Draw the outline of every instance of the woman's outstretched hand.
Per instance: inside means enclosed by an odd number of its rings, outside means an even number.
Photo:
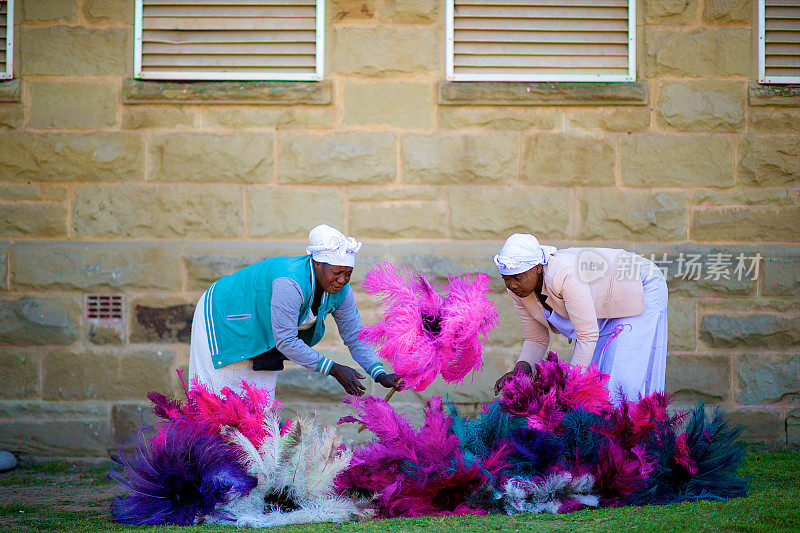
[[[509,379],[517,375],[529,375],[533,373],[533,369],[529,363],[525,361],[518,361],[513,370],[504,374],[496,381],[493,394],[498,395],[504,383]]]
[[[334,363],[329,373],[332,376],[336,379],[348,394],[358,396],[362,395],[365,388],[359,381],[365,379],[365,377],[352,368],[336,363]]]
[[[380,375],[374,380],[379,384],[385,387],[391,389],[400,387],[399,378],[398,374],[387,374],[385,373]]]

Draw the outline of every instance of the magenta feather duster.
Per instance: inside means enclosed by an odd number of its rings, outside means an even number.
[[[395,372],[402,376],[407,386],[417,391],[425,390],[440,374],[446,382],[459,382],[470,372],[483,368],[481,337],[485,341],[488,335],[497,324],[498,319],[496,307],[486,298],[490,288],[489,276],[481,273],[472,278],[466,275],[450,279],[445,288],[446,296],[440,295],[435,284],[423,275],[408,266],[398,271],[391,262],[382,262],[365,274],[363,285],[370,294],[380,295],[379,302],[390,305],[382,320],[363,329],[358,337],[374,344],[378,349],[379,355],[391,362]]]

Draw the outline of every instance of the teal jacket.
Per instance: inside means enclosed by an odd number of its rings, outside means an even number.
[[[234,273],[221,278],[211,285],[207,291],[205,301],[206,326],[214,367],[218,368],[262,354],[276,346],[271,326],[272,280],[287,276],[299,284],[303,294],[303,303],[298,318],[298,326],[302,324],[309,313],[314,294],[315,282],[310,255],[295,257],[276,257],[267,259],[246,267]],[[325,317],[342,303],[350,291],[349,283],[335,294],[323,293],[317,316],[316,325],[310,329],[298,331],[298,337],[309,346],[315,346],[322,338],[325,331]]]

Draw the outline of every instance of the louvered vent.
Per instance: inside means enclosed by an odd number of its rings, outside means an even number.
[[[137,26],[137,77],[153,79],[301,80],[322,79],[322,25],[318,23],[318,14],[324,13],[324,0],[137,0]]]
[[[99,321],[122,320],[124,317],[123,313],[124,305],[123,296],[118,294],[89,294],[85,296],[85,315],[88,321]]]
[[[629,81],[635,79],[634,47],[635,19],[635,0],[599,0],[449,0],[448,10],[452,9],[452,29],[448,27],[448,77],[453,80],[472,81]]]
[[[13,35],[13,13],[14,5],[12,0],[2,0],[0,3],[0,79],[8,79],[13,77],[12,61],[13,55],[12,49]]]
[[[763,54],[760,81],[779,83],[795,83],[800,82],[800,0],[761,0],[763,4],[763,17],[761,37],[763,45]]]

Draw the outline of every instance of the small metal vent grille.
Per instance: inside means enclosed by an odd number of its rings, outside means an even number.
[[[86,318],[92,320],[97,320],[101,321],[110,320],[123,320],[123,296],[116,294],[90,294],[86,295],[85,304]]]

